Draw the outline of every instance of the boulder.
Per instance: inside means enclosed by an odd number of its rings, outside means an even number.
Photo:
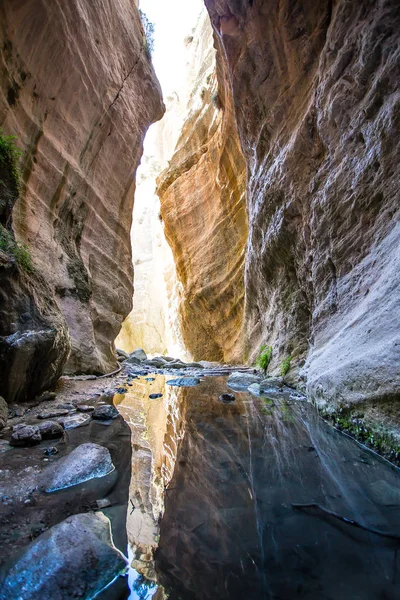
[[[76,406],[77,410],[80,412],[86,413],[94,411],[94,407],[90,405],[82,404]]]
[[[57,419],[58,423],[62,425],[65,430],[68,430],[83,426],[89,423],[91,419],[90,415],[86,414],[75,414],[71,415]]]
[[[46,421],[38,426],[42,439],[54,439],[60,437],[64,434],[64,430],[63,426],[59,423],[55,421]]]
[[[103,477],[115,469],[108,449],[97,444],[91,443],[85,443],[77,447],[69,454],[47,468],[40,476],[40,484],[48,493],[71,487],[92,479]]]
[[[35,426],[23,425],[25,426],[18,427],[12,434],[10,442],[11,446],[30,446],[38,444],[42,439],[39,427]]]
[[[56,408],[52,410],[45,410],[38,414],[37,418],[40,419],[49,419],[57,417],[61,417],[69,414],[69,410],[67,409]]]
[[[117,348],[116,351],[116,355],[117,353],[118,360],[125,359],[125,360],[129,358],[130,356],[128,353],[121,349]]]
[[[47,401],[51,401],[56,399],[57,394],[54,392],[47,391],[43,393],[36,397],[36,401],[40,402]]]
[[[140,360],[138,361],[143,361],[147,360],[147,356],[143,349],[139,348],[129,354],[129,358],[136,358]]]
[[[93,598],[115,578],[126,570],[126,560],[113,544],[109,519],[102,512],[73,515],[42,534],[26,547],[6,573],[1,586],[3,600],[15,600],[19,598],[26,600],[66,600],[72,598]]]
[[[0,430],[4,428],[7,422],[8,416],[8,405],[4,399],[0,395]]]
[[[100,405],[95,408],[92,414],[92,418],[96,420],[107,420],[116,418],[119,414],[118,410],[114,406],[110,405]]]
[[[284,386],[284,381],[282,377],[268,377],[260,382],[260,388],[263,392],[276,387],[281,388]]]
[[[227,381],[227,385],[232,389],[237,390],[245,390],[254,383],[260,383],[263,378],[259,375],[250,373],[246,373],[235,371],[229,377]]]

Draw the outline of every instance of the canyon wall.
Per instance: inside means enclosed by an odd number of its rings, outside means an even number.
[[[184,119],[180,126],[180,135],[167,169],[160,176],[157,181],[165,234],[173,252],[179,281],[182,285],[182,297],[179,309],[182,336],[188,350],[196,360],[201,359],[225,361],[242,360],[244,349],[242,323],[244,300],[243,271],[247,228],[245,206],[245,166],[236,130],[229,86],[216,70],[212,31],[206,12],[200,19],[194,33],[186,39],[191,56],[188,67],[188,100],[184,104]]]
[[[65,320],[73,342],[66,372],[102,373],[116,366],[113,341],[132,305],[132,267],[130,241],[135,172],[141,156],[143,139],[148,126],[163,115],[161,92],[153,70],[136,4],[126,0],[97,0],[87,3],[76,0],[63,4],[41,0],[12,2],[8,0],[0,4],[0,125],[4,133],[17,135],[17,145],[22,149],[21,169],[23,183],[12,214],[12,227],[18,240],[26,243],[33,263],[35,275],[45,281],[45,287],[34,286],[37,297],[25,302],[24,319],[16,318],[1,330],[2,343],[10,345],[6,338],[42,327],[32,314],[40,302],[42,314],[48,302],[52,312],[58,314],[56,328],[65,342],[62,363],[69,352]]]
[[[399,50],[400,11],[397,1],[301,0],[205,0],[214,28],[218,64],[229,73],[226,78],[232,89],[237,126],[247,166],[247,196],[249,232],[245,272],[247,338],[253,357],[261,343],[273,345],[273,366],[276,370],[283,359],[292,355],[292,379],[304,378],[310,396],[321,405],[337,406],[369,400],[393,399],[400,391],[400,266],[399,183],[400,97],[398,86],[400,73]]]

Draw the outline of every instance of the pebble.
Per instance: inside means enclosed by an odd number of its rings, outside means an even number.
[[[160,393],[153,393],[155,394],[150,394],[149,397],[151,399],[157,399],[162,397],[164,395]]]

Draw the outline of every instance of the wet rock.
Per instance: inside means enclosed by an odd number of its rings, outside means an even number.
[[[102,406],[97,406],[94,410],[92,414],[92,418],[96,420],[105,420],[112,419],[116,418],[119,414],[117,409],[114,406],[110,405],[100,405]]]
[[[26,600],[42,600],[46,599],[65,600],[72,598],[92,598],[105,587],[119,574],[125,570],[126,562],[123,556],[113,545],[109,520],[101,512],[74,515],[43,533],[30,544],[22,553],[6,574],[2,588],[2,600],[15,600],[20,597]]]
[[[181,369],[186,367],[187,365],[181,361],[174,361],[176,362],[169,363],[167,366],[168,369]]]
[[[153,393],[155,394],[150,394],[149,397],[151,399],[158,399],[162,397],[164,395],[160,393]]]
[[[124,350],[120,349],[117,348],[116,351],[117,356],[119,361],[121,362],[123,360],[129,359],[130,355],[126,352]]]
[[[139,365],[143,362],[141,360],[135,357],[131,357],[127,359],[126,359],[125,363],[133,365]]]
[[[90,422],[92,416],[85,414],[77,414],[64,417],[60,418],[56,421],[62,425],[65,430],[69,430],[86,425]]]
[[[40,402],[47,401],[51,401],[56,399],[57,394],[54,392],[47,391],[36,397],[36,401]]]
[[[201,363],[195,362],[189,362],[191,363],[186,363],[187,368],[188,367],[200,369],[204,369],[203,365]]]
[[[42,437],[38,426],[32,426],[24,425],[24,426],[17,428],[12,434],[10,442],[11,446],[29,446],[38,444],[42,439]]]
[[[37,418],[40,419],[46,419],[64,416],[69,414],[69,410],[67,409],[60,409],[56,408],[52,410],[45,410],[38,414]]]
[[[58,453],[58,449],[52,445],[44,450],[44,454],[47,456],[53,456],[57,454]]]
[[[8,405],[4,399],[0,395],[0,430],[4,428],[7,422],[8,416]]]
[[[162,359],[152,359],[150,360],[146,360],[145,363],[146,365],[157,368],[163,368],[167,365],[166,364]]]
[[[77,405],[76,407],[79,412],[81,412],[85,413],[94,411],[94,407],[89,405],[83,404],[79,404],[81,405]]]
[[[42,439],[54,439],[60,437],[64,434],[64,429],[62,425],[58,422],[54,421],[47,421],[42,423],[38,426]]]
[[[153,377],[147,377],[149,378],[145,378],[145,381],[151,382],[155,381],[155,378]]]
[[[262,379],[260,375],[248,373],[243,373],[237,371],[232,373],[229,377],[227,381],[227,385],[231,388],[235,390],[246,389],[254,383],[260,383],[261,379]]]
[[[147,360],[147,356],[143,349],[139,348],[129,354],[129,359],[134,358],[138,359],[140,361],[145,361]]]
[[[89,443],[85,443],[74,449],[69,455],[64,457],[52,465],[42,473],[40,480],[40,484],[48,493],[74,486],[94,478],[99,478],[104,476],[111,472],[114,468],[108,449],[97,444]]]
[[[115,388],[117,389],[115,390],[117,394],[126,394],[127,391],[126,388],[122,387],[117,387],[119,388]]]
[[[166,384],[171,386],[182,387],[192,387],[197,385],[200,384],[200,379],[192,377],[182,377],[175,379],[166,381]]]
[[[75,410],[75,406],[73,404],[69,403],[62,403],[57,405],[57,409],[64,409],[70,411],[71,411]]]
[[[270,377],[265,379],[260,382],[260,387],[261,391],[266,391],[269,389],[279,387],[277,388],[281,388],[284,386],[284,382],[282,377]]]
[[[229,404],[235,401],[235,396],[232,394],[228,393],[224,393],[219,396],[219,401],[220,401],[225,404]]]

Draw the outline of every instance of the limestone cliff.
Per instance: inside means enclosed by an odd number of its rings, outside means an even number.
[[[233,94],[236,120],[248,171],[247,193],[249,229],[245,279],[248,338],[253,354],[262,342],[273,345],[273,366],[277,367],[283,358],[293,354],[294,374],[302,367],[310,395],[321,404],[358,402],[370,399],[389,399],[400,392],[399,195],[399,161],[400,96],[398,86],[400,72],[399,49],[400,10],[393,0],[350,2],[346,0],[291,1],[257,0],[205,0],[214,26],[219,62],[227,68]]]
[[[43,305],[47,298],[56,311],[58,306],[67,323],[72,339],[72,349],[67,368],[68,372],[104,372],[116,366],[113,342],[132,303],[132,267],[130,241],[135,172],[141,156],[143,139],[148,126],[163,115],[161,95],[149,56],[136,4],[129,0],[81,2],[54,3],[41,0],[12,2],[7,0],[0,4],[0,125],[4,132],[15,134],[23,154],[21,161],[23,186],[13,211],[13,226],[17,239],[27,243],[37,273],[47,283],[46,293],[40,299]],[[27,327],[13,321],[2,335],[10,335]]]
[[[178,277],[183,287],[180,315],[182,334],[187,348],[194,358],[227,361],[241,359],[243,352],[242,321],[244,300],[243,283],[244,250],[247,236],[245,205],[245,166],[235,126],[229,87],[222,76],[217,80],[212,32],[206,13],[199,22],[194,34],[187,40],[192,56],[188,71],[188,80],[194,79],[180,136],[168,168],[159,176],[157,193],[161,202],[161,211],[167,239],[173,251]]]

